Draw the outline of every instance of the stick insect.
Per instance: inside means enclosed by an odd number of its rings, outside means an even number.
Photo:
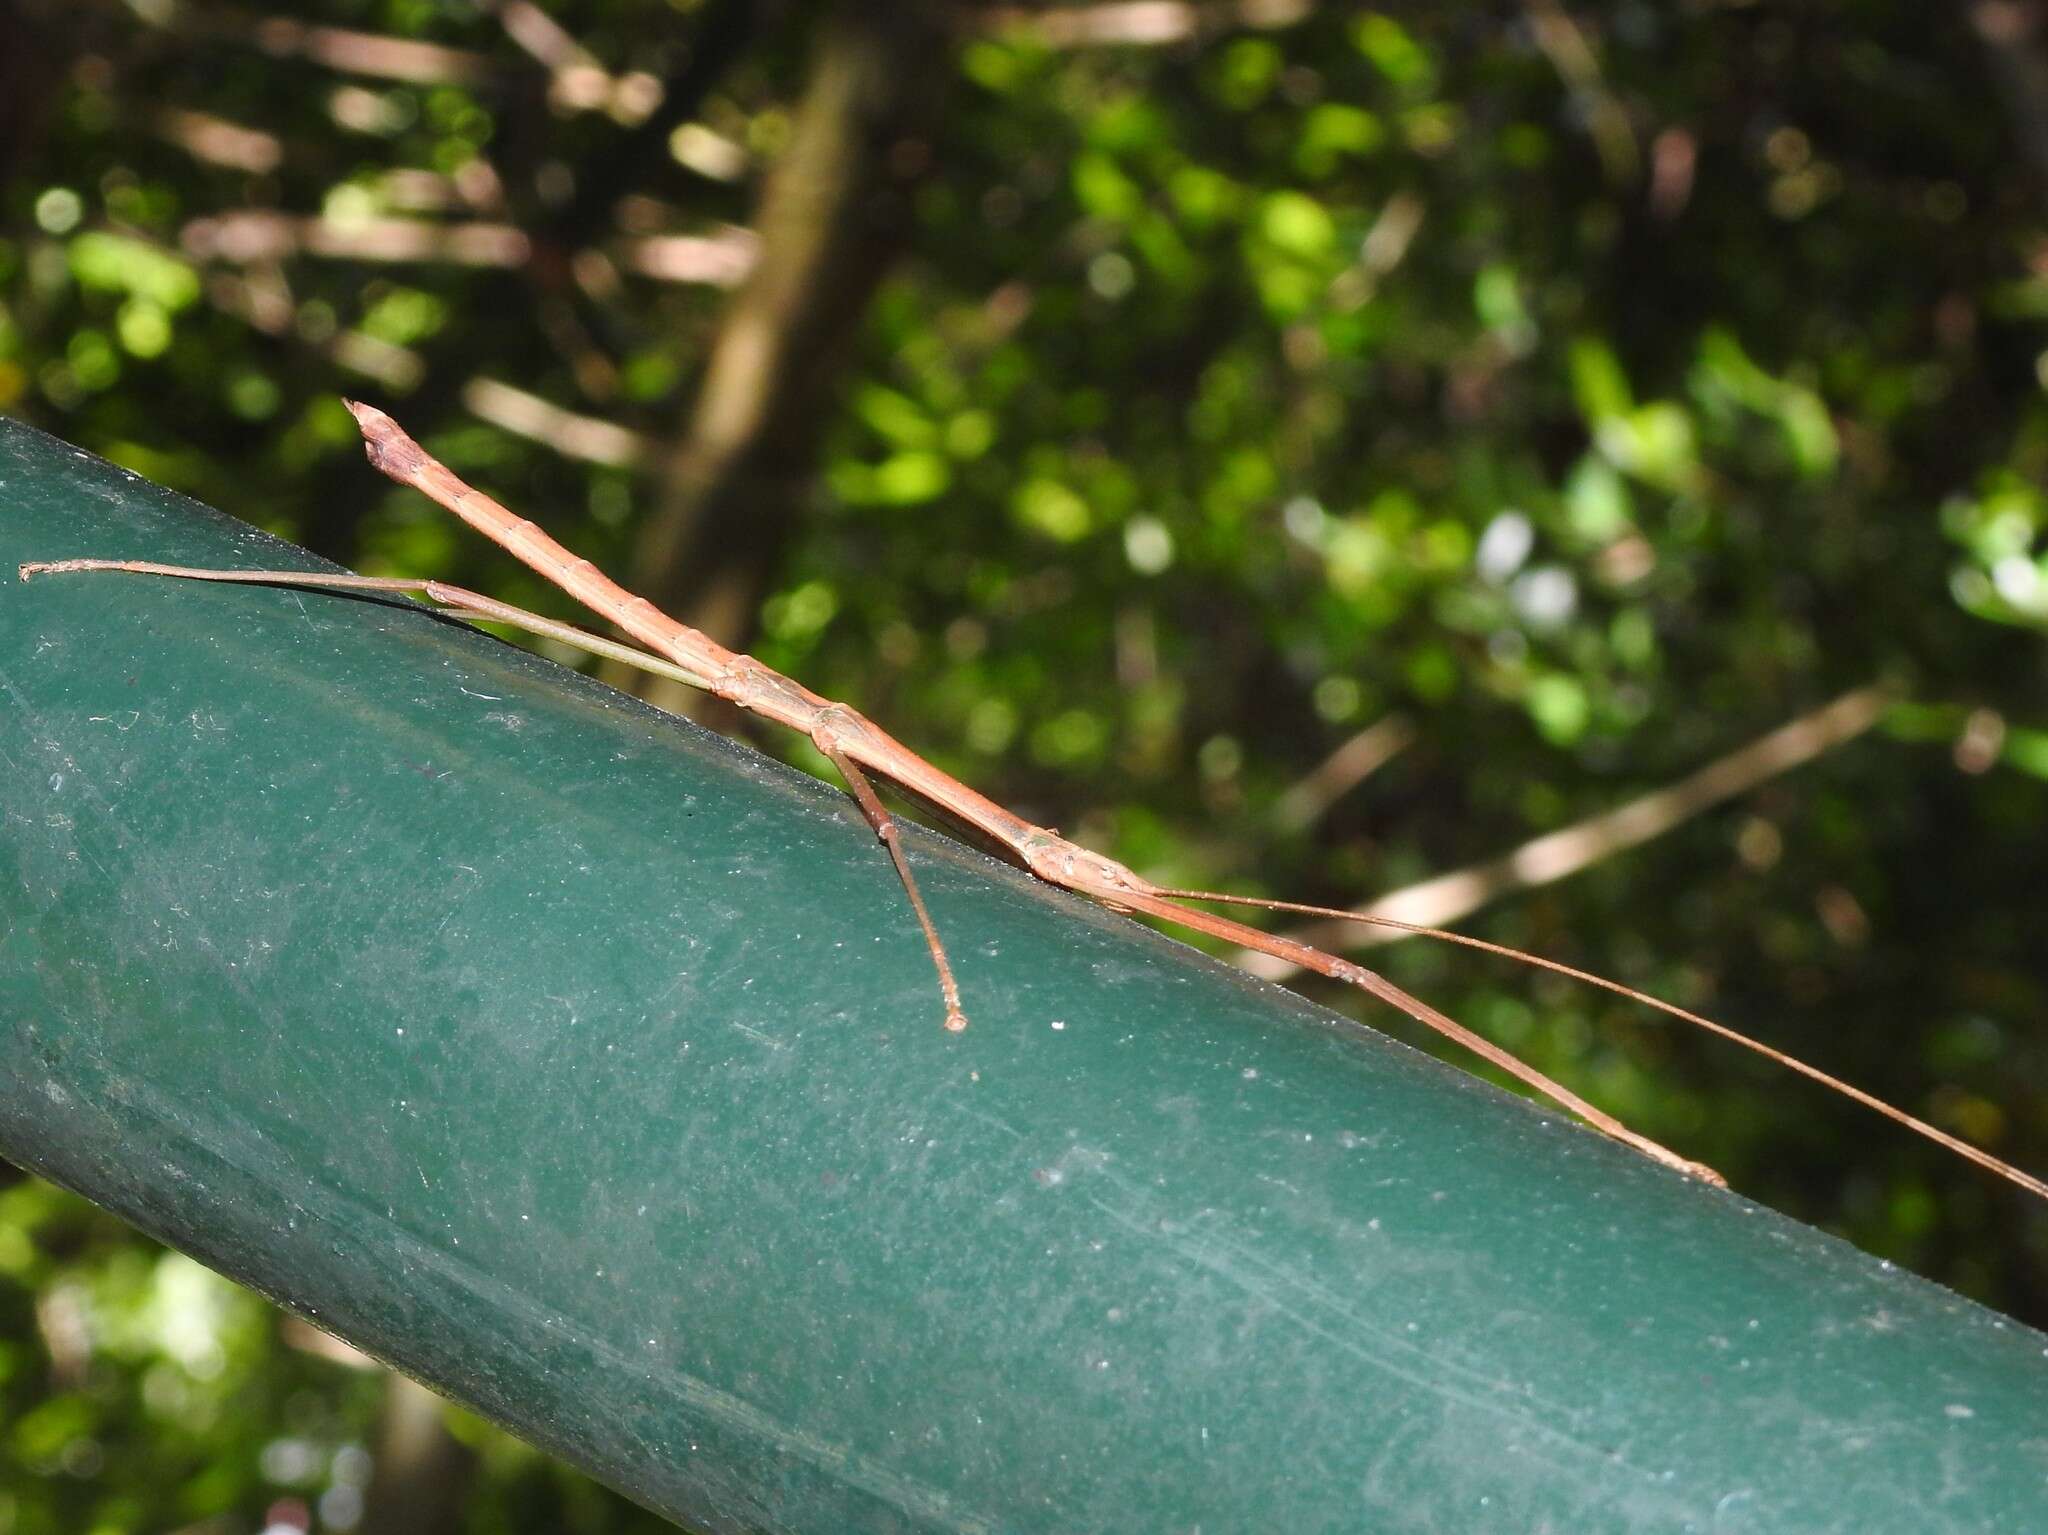
[[[196,569],[135,560],[77,559],[23,564],[20,577],[88,571],[117,571],[211,581],[419,595],[454,617],[503,623],[678,681],[804,733],[837,770],[892,861],[937,972],[947,1030],[962,1031],[968,1024],[959,983],[902,847],[897,824],[875,790],[871,774],[961,823],[1038,877],[1125,913],[1139,913],[1266,954],[1359,988],[1471,1051],[1585,1121],[1589,1126],[1688,1176],[1722,1185],[1719,1174],[1640,1135],[1534,1068],[1362,965],[1185,903],[1232,903],[1270,910],[1369,922],[1513,958],[1616,993],[1737,1043],[1857,1101],[2045,1199],[2044,1182],[1810,1065],[1688,1010],[1571,966],[1456,933],[1336,909],[1157,885],[1120,863],[1029,823],[928,762],[857,712],[690,628],[619,585],[536,526],[461,480],[379,409],[350,401],[371,464],[392,479],[427,495],[647,648],[640,650],[440,581],[299,572]]]

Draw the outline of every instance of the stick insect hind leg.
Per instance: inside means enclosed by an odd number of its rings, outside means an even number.
[[[2048,1199],[2048,1183],[1821,1069],[1707,1017],[1606,977],[1536,954],[1452,931],[1367,913],[1281,900],[1204,891],[1167,889],[1157,892],[1170,902],[1215,902],[1371,925],[1441,941],[1511,959],[1623,997],[1734,1043],[1863,1105],[1957,1155],[2042,1198]],[[1301,955],[1323,956],[1323,952],[1282,938],[1302,954],[1283,954],[1273,946],[1274,935],[1260,934],[1261,942],[1246,946],[1330,974]],[[1185,921],[1186,911],[1179,916],[1166,915],[1166,920]],[[1415,1015],[1405,1002],[1394,1004]],[[1617,1132],[1594,1121],[1611,1135]],[[1445,1033],[1442,1024],[1430,1024]]]

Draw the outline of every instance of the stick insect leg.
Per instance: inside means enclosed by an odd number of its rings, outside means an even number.
[[[194,568],[143,561],[98,559],[23,563],[18,572],[24,581],[40,575],[98,571],[124,572],[218,583],[396,594],[416,593],[437,604],[451,617],[500,623],[532,632],[579,649],[708,691],[710,684],[695,672],[669,660],[450,584],[426,578],[365,576],[336,572],[274,571]]]
[[[2048,1183],[1823,1070],[1705,1016],[1603,976],[1541,956],[1460,933],[1365,912],[1217,892],[1170,890],[1156,892],[1174,901],[1212,901],[1376,926],[1429,938],[1504,957],[1613,993],[1723,1038],[1851,1099],[1992,1173],[2047,1200]]]
[[[1717,1186],[1726,1186],[1726,1180],[1711,1168],[1686,1158],[1635,1132],[1568,1089],[1370,969],[1300,943],[1200,909],[1180,905],[1166,892],[1143,893],[1117,892],[1116,902],[1160,919],[1281,958],[1328,977],[1358,987],[1483,1058],[1586,1121],[1591,1127],[1664,1165]]]
[[[947,1030],[958,1033],[967,1027],[959,986],[934,923],[901,848],[898,824],[882,802],[864,772],[834,745],[813,739],[844,779],[868,821],[889,854],[920,925],[939,978],[946,1009],[944,1025]]]

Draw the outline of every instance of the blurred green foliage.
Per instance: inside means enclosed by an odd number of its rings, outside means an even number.
[[[1949,9],[1881,0],[1785,6],[1438,8],[1268,7],[1185,6],[1185,36],[1086,36],[959,7],[943,103],[905,155],[922,166],[887,276],[857,298],[850,353],[802,364],[837,371],[743,641],[1007,803],[1170,881],[1344,905],[1476,862],[1668,784],[1851,689],[1878,682],[1896,699],[1876,730],[1561,883],[1505,890],[1465,925],[1705,1009],[2035,1169],[2048,1167],[2048,498],[2048,188],[2024,146],[2030,102],[1993,95],[1997,49]],[[728,293],[635,265],[657,236],[731,242],[787,140],[826,7],[762,6],[661,157],[578,229],[557,216],[633,135],[635,70],[673,90],[721,11],[684,0],[569,0],[546,8],[611,93],[579,106],[572,67],[515,41],[522,7],[448,0],[312,0],[266,21],[213,2],[23,5],[12,132],[0,162],[0,408],[360,568],[453,578],[556,613],[564,602],[362,467],[338,393],[375,397],[452,462],[606,565],[630,566],[668,445],[688,431]],[[381,1398],[375,1380],[299,1347],[260,1304],[44,1186],[19,1181],[0,1194],[0,1533],[352,1526]],[[1760,1198],[2038,1323],[2047,1319],[2048,1211],[1787,1075],[1554,979],[1411,942],[1381,955],[1393,976]],[[476,1482],[465,1530],[629,1530],[655,1522],[471,1423]],[[1409,743],[1361,784],[1303,816],[1299,790],[1347,740],[1399,716]],[[615,438],[517,423],[479,380],[625,431]],[[526,255],[487,257],[512,225],[535,237]],[[805,744],[763,734],[763,746],[818,767]]]

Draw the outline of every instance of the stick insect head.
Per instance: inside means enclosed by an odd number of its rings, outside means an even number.
[[[1077,845],[1049,831],[1035,829],[1016,843],[1017,852],[1028,869],[1043,880],[1087,895],[1117,910],[1129,910],[1119,904],[1119,894],[1145,895],[1154,891],[1151,883],[1117,861]]]

